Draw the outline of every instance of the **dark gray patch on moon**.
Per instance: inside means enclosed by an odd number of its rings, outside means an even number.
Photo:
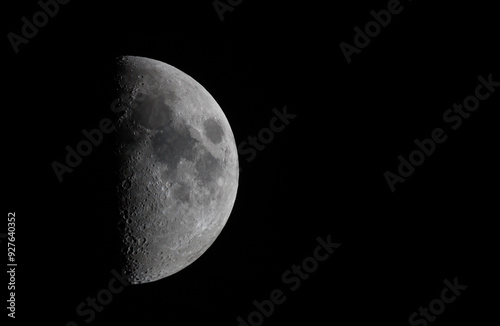
[[[174,198],[182,202],[189,202],[190,197],[191,187],[183,183],[178,183],[180,184],[177,184],[173,192],[173,194]]]
[[[141,94],[141,101],[136,101],[137,105],[133,110],[133,117],[136,122],[140,124],[146,128],[152,129],[156,129],[160,128],[169,122],[172,118],[172,110],[166,103],[165,105],[166,100],[164,95],[154,96],[147,95],[145,94]]]
[[[187,160],[194,160],[195,156],[194,148],[197,142],[197,140],[191,137],[188,127],[182,126],[175,128],[170,125],[167,125],[162,128],[159,133],[152,137],[153,151],[157,160],[167,165],[170,170],[175,170],[181,159],[184,158]]]
[[[208,119],[203,124],[206,137],[212,142],[215,144],[217,144],[221,142],[224,134],[223,130],[219,123],[214,119]]]
[[[196,162],[195,169],[197,173],[197,177],[201,180],[202,184],[208,184],[213,182],[220,173],[221,166],[220,165],[219,160],[214,157],[209,151],[205,151],[198,161]]]

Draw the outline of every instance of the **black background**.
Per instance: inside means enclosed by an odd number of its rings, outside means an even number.
[[[401,2],[404,8],[348,65],[339,47],[340,42],[353,43],[355,25],[362,28],[371,19],[370,11],[385,9],[388,1],[337,1],[333,3],[246,0],[220,20],[210,1],[186,2],[109,1],[105,2],[71,1],[16,54],[4,36],[4,176],[4,231],[7,213],[15,210],[17,223],[17,318],[9,324],[27,325],[31,322],[62,326],[71,321],[86,325],[74,308],[107,286],[115,261],[108,253],[114,242],[109,230],[113,228],[114,197],[107,192],[112,165],[105,158],[112,145],[112,135],[59,184],[50,163],[64,160],[67,145],[74,147],[83,137],[80,130],[96,128],[102,118],[110,117],[109,62],[118,55],[144,56],[171,64],[193,77],[211,93],[226,114],[238,144],[269,126],[274,108],[298,115],[250,162],[240,155],[241,172],[237,198],[229,221],[213,246],[196,262],[175,275],[153,283],[128,287],[91,321],[93,325],[237,325],[237,316],[245,318],[255,309],[251,302],[268,299],[272,289],[283,289],[287,298],[263,325],[317,324],[342,325],[380,324],[405,325],[413,312],[440,296],[446,278],[469,286],[432,325],[482,324],[495,316],[493,260],[497,257],[495,223],[497,218],[498,120],[494,119],[500,90],[490,96],[455,132],[442,121],[443,112],[473,93],[480,75],[498,80],[498,17],[491,1],[454,2],[438,6],[432,1]],[[392,193],[383,176],[384,171],[396,172],[399,154],[405,157],[415,148],[414,139],[428,138],[437,126],[445,129],[449,138]],[[313,253],[318,237],[328,237],[342,246],[294,291],[280,280],[284,272]],[[2,13],[5,37],[9,32],[20,34],[22,16],[31,17],[39,8],[34,0],[4,3]],[[6,284],[1,297],[7,300]],[[1,244],[6,257],[6,241]]]

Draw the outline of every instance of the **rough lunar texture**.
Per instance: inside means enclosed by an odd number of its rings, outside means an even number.
[[[138,57],[120,57],[118,63],[117,84],[123,103],[117,125],[118,135],[118,152],[121,163],[119,193],[121,199],[120,220],[126,276],[132,284],[151,282],[171,275],[186,267],[202,255],[216,239],[227,221],[235,200],[238,181],[238,165],[236,144],[229,124],[222,110],[209,93],[195,80],[176,68],[155,60]]]

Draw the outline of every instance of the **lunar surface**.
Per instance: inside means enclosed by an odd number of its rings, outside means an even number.
[[[174,274],[192,263],[204,253],[217,238],[227,221],[235,200],[238,183],[238,165],[237,150],[232,130],[222,110],[207,90],[187,74],[163,62],[141,57],[124,56],[117,59],[116,84],[122,102],[118,109],[117,128],[118,141],[117,148],[120,164],[118,193],[120,200],[120,220],[119,227],[123,245],[124,272],[130,283],[137,284],[155,281]]]

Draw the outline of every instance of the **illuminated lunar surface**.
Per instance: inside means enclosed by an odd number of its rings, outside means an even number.
[[[119,225],[123,246],[124,273],[132,284],[152,282],[176,273],[192,263],[204,253],[217,238],[227,221],[235,200],[238,184],[238,165],[237,150],[233,134],[228,121],[222,110],[208,91],[192,78],[174,67],[159,61],[146,58],[126,56],[118,58],[116,76],[117,88],[123,101],[117,125],[120,184],[118,188],[121,220]]]

